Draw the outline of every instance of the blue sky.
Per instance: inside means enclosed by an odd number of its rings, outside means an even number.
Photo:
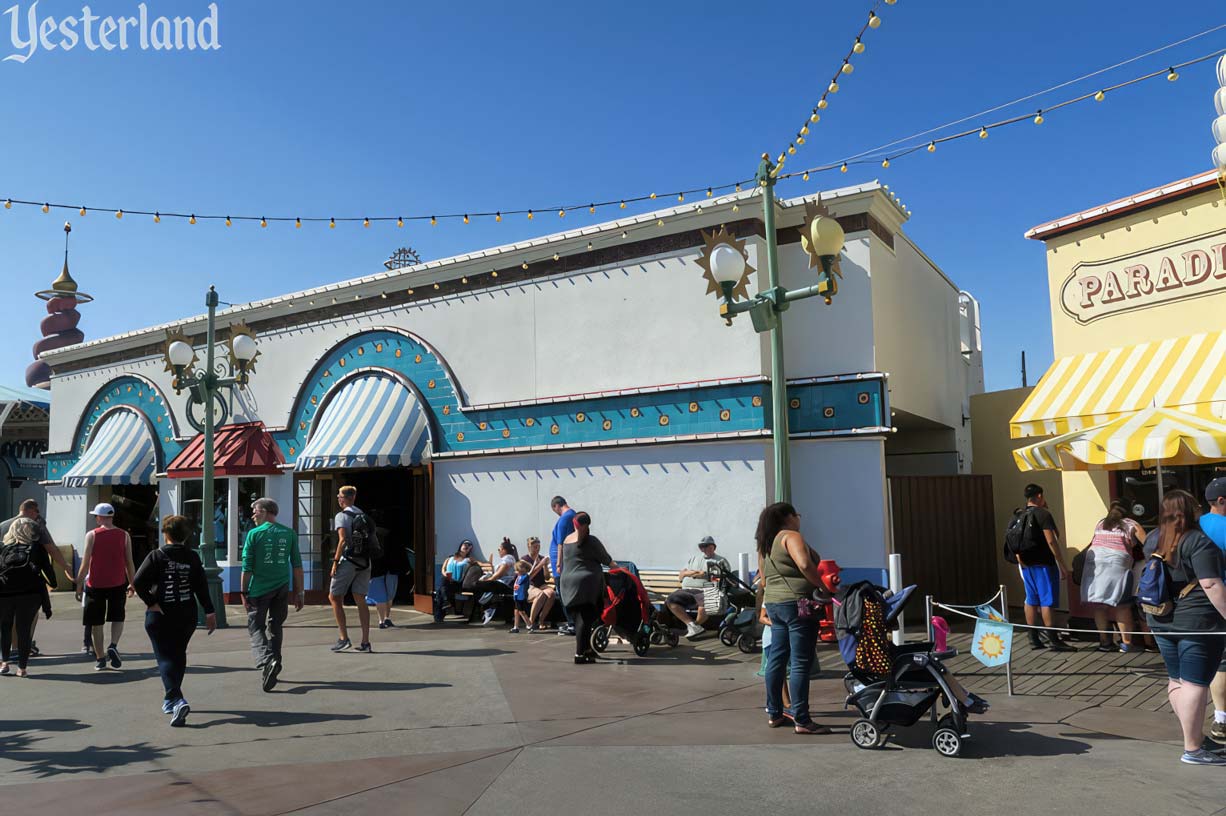
[[[538,3],[218,2],[220,51],[37,51],[24,63],[0,61],[0,196],[165,211],[332,216],[506,209],[704,186],[752,175],[758,153],[786,145],[848,48],[871,4],[853,0],[809,4],[708,2]],[[905,229],[948,275],[982,301],[988,388],[1018,386],[1018,353],[1027,350],[1033,382],[1052,358],[1043,250],[1022,232],[1043,221],[1210,168],[1213,62],[1184,70],[1178,82],[1154,81],[1049,116],[1041,127],[1026,123],[895,161],[887,171],[873,165],[781,185],[786,196],[880,177],[915,213]],[[0,349],[0,382],[20,383],[43,312],[31,294],[59,274],[63,220],[73,221],[72,273],[99,301],[83,308],[82,329],[92,338],[199,313],[210,281],[227,301],[240,302],[368,273],[403,243],[431,259],[558,230],[557,216],[407,228],[198,224],[17,208],[0,211],[0,276],[9,295],[0,305],[10,342]],[[832,161],[1078,76],[1225,22],[1221,2],[901,1],[880,11],[885,24],[865,36],[866,49],[792,166]],[[1016,109],[1023,111],[1226,46],[1225,30]],[[207,3],[149,0],[149,15],[207,15]],[[38,18],[81,16],[81,1],[40,0]],[[136,15],[138,2],[94,0],[95,15]],[[12,54],[9,14],[0,16],[0,55]],[[616,216],[568,215],[565,227]],[[20,2],[22,37],[30,3]]]

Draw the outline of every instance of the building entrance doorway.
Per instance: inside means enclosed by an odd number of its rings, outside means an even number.
[[[333,519],[339,510],[336,497],[341,486],[350,485],[357,489],[357,506],[371,517],[377,526],[386,564],[400,574],[395,599],[399,604],[412,604],[419,595],[428,600],[433,587],[428,583],[434,560],[432,504],[430,489],[430,468],[426,467],[357,469],[300,474],[295,482],[297,499],[295,527],[301,538],[308,539],[313,562],[308,570],[312,574],[308,581],[312,600],[325,601],[330,572],[337,545]]]

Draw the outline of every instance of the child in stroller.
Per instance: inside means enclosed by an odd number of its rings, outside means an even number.
[[[677,635],[659,623],[647,592],[639,579],[632,571],[618,567],[611,567],[606,573],[606,597],[600,624],[593,629],[591,645],[596,652],[602,653],[608,648],[611,634],[615,634],[632,643],[635,654],[641,657],[646,655],[651,644],[661,645],[666,643],[673,648],[679,643]]]
[[[882,747],[888,739],[890,726],[909,727],[935,707],[939,700],[950,710],[938,720],[932,740],[933,748],[943,756],[952,757],[960,753],[963,740],[967,738],[967,715],[986,713],[988,702],[967,691],[940,661],[956,655],[956,651],[935,652],[932,643],[893,645],[888,632],[897,626],[897,618],[916,587],[910,586],[893,595],[887,590],[867,582],[859,582],[845,588],[836,601],[836,621],[840,650],[850,669],[843,681],[848,694],[844,706],[855,705],[863,717],[851,727],[852,742],[862,749]]]

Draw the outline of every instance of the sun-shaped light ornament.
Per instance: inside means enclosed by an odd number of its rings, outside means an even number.
[[[723,299],[726,304],[738,298],[749,298],[748,282],[755,269],[749,264],[744,239],[738,240],[726,230],[722,225],[718,231],[702,232],[705,245],[696,263],[702,268],[708,285],[707,294],[715,294]],[[731,326],[731,317],[725,313],[725,319]]]
[[[183,386],[180,382],[180,377],[195,366],[199,359],[196,353],[191,341],[181,328],[168,331],[163,346],[164,370],[172,374],[173,378],[172,385],[177,393],[181,392]]]
[[[844,232],[837,220],[821,202],[820,198],[815,202],[805,201],[806,211],[804,225],[800,230],[802,247],[809,256],[809,266],[820,270],[818,278],[819,293],[823,295],[826,304],[830,305],[838,290],[838,279],[842,277],[840,259],[844,241]]]
[[[996,659],[1003,656],[1005,648],[1005,644],[1003,638],[998,634],[990,632],[981,637],[978,643],[978,646],[983,655],[990,659]]]

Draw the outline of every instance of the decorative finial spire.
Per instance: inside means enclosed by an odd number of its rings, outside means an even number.
[[[60,276],[52,283],[51,288],[36,293],[36,297],[46,301],[48,316],[41,321],[40,327],[43,338],[34,345],[35,360],[26,370],[26,382],[29,387],[49,389],[51,372],[49,364],[37,358],[44,352],[79,343],[84,340],[84,335],[77,326],[80,320],[80,313],[75,309],[78,305],[92,301],[93,297],[78,290],[78,285],[68,271],[68,242],[72,227],[67,221],[64,226],[65,238],[64,264]]]

